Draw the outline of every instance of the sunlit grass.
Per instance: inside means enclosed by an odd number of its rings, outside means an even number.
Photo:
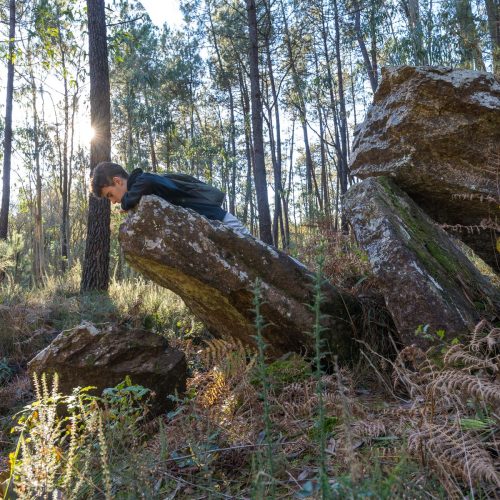
[[[42,329],[57,332],[71,328],[86,320],[98,325],[103,323],[118,322],[131,327],[148,329],[168,337],[190,336],[203,330],[203,325],[194,318],[182,300],[174,293],[140,277],[136,277],[121,281],[112,280],[108,292],[80,293],[80,283],[81,271],[80,266],[76,265],[62,276],[54,276],[47,278],[45,287],[27,289],[17,285],[6,284],[0,287],[0,352],[8,356],[14,355],[19,358],[30,357],[43,347],[39,342],[30,345],[30,338],[39,334]]]

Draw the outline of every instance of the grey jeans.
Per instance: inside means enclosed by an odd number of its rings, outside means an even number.
[[[251,234],[247,228],[232,214],[228,212],[227,212],[223,220],[222,221],[223,224],[229,227],[235,231],[243,235],[251,235]]]

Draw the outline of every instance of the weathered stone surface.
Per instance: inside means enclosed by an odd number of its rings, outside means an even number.
[[[500,268],[500,255],[495,249],[496,240],[500,234],[490,227],[500,223],[500,198],[499,189],[500,167],[500,83],[491,74],[467,70],[440,68],[403,66],[383,70],[381,82],[365,120],[356,131],[351,159],[351,172],[362,179],[380,175],[389,175],[437,222],[456,227],[454,233],[472,248],[498,272]],[[456,225],[473,226],[474,230],[461,228]]]
[[[467,333],[477,323],[482,313],[490,317],[500,313],[500,292],[472,264],[451,237],[437,225],[398,187],[388,177],[378,177],[365,180],[353,186],[345,196],[346,211],[361,247],[366,251],[391,315],[405,344],[415,343],[425,346],[428,342],[414,331],[420,326],[429,325],[428,332],[433,335],[439,329],[445,330],[448,339]]]
[[[187,374],[187,367],[184,355],[181,351],[169,348],[167,341],[160,336],[144,330],[125,330],[114,327],[99,329],[89,323],[85,322],[71,330],[63,332],[45,349],[29,362],[28,369],[31,376],[34,372],[51,374],[58,372],[60,379],[60,391],[68,395],[74,387],[97,386],[95,394],[100,395],[105,387],[113,387],[130,375],[133,384],[142,385],[152,390],[156,395],[153,401],[153,412],[158,413],[172,406],[172,401],[166,397],[177,392],[184,393]]]
[[[192,311],[212,332],[222,336],[237,338],[253,345],[255,335],[253,305],[253,291],[256,278],[262,281],[262,314],[267,325],[263,334],[269,346],[269,355],[292,351],[303,351],[312,345],[311,333],[314,315],[308,306],[313,303],[312,275],[305,267],[285,254],[250,236],[242,236],[218,222],[210,221],[194,212],[175,206],[156,196],[146,196],[120,227],[120,241],[127,261],[136,269],[157,283],[177,293]],[[350,357],[354,345],[352,319],[359,312],[359,305],[353,297],[340,293],[333,286],[325,284],[323,305],[325,334],[330,343],[330,349],[344,359]]]

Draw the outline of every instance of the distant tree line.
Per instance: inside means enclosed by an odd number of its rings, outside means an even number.
[[[116,243],[109,240],[109,223],[115,231],[119,215],[110,213],[108,202],[89,198],[88,185],[91,168],[108,157],[132,169],[139,166],[156,172],[179,171],[190,173],[218,186],[227,193],[226,208],[237,215],[262,240],[288,250],[306,229],[320,224],[335,232],[347,230],[342,214],[342,196],[353,181],[348,169],[354,127],[361,122],[379,82],[382,65],[444,65],[500,73],[500,8],[497,0],[302,0],[182,0],[183,28],[155,27],[139,2],[128,0],[99,1],[67,0],[7,0],[1,5],[2,33],[0,51],[5,67],[2,89],[6,98],[0,128],[3,137],[0,239],[16,240],[24,271],[34,285],[42,285],[46,276],[84,261],[82,288],[106,288],[109,275],[108,256],[111,251],[112,272],[122,272],[122,256]],[[96,130],[91,149],[83,132],[90,123],[89,114]],[[10,198],[13,182],[17,185],[15,199]]]

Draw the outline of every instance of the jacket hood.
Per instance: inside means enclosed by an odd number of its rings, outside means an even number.
[[[144,171],[140,168],[137,168],[133,170],[129,176],[127,182],[127,190],[131,190],[130,189],[136,180],[138,176],[142,174],[143,172]]]

